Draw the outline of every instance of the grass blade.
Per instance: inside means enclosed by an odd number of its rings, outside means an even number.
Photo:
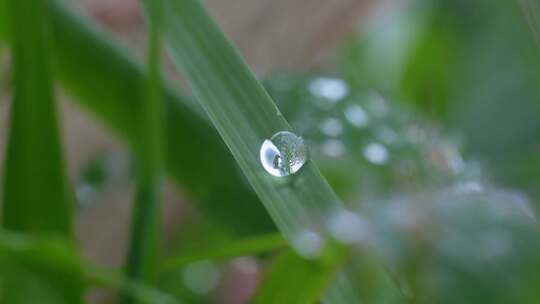
[[[221,244],[202,248],[192,249],[179,256],[170,257],[161,264],[160,271],[162,273],[167,273],[176,271],[190,263],[202,260],[222,260],[242,256],[255,255],[278,249],[284,247],[286,244],[284,240],[280,234],[269,234],[267,235],[254,237],[233,242],[229,242],[226,244]]]
[[[532,32],[533,37],[540,47],[540,2],[533,0],[518,0],[520,3],[525,16],[528,22],[530,28]]]
[[[68,91],[87,109],[91,111],[131,143],[136,142],[140,114],[144,97],[142,90],[145,86],[147,76],[140,65],[120,46],[86,20],[76,15],[59,1],[50,0],[53,28],[53,42],[52,53],[56,75]],[[268,232],[275,228],[263,208],[256,203],[257,197],[245,186],[226,147],[208,122],[206,118],[191,101],[164,86],[167,116],[165,120],[167,149],[165,152],[168,171],[199,204],[204,213],[231,231],[245,235]],[[238,222],[238,216],[244,219]]]
[[[35,234],[52,234],[72,241],[72,196],[65,176],[52,83],[49,74],[48,47],[50,30],[48,19],[48,12],[43,1],[23,0],[11,0],[6,3],[10,15],[12,44],[14,97],[12,102],[9,136],[6,157],[2,221],[3,227],[9,230],[27,232]],[[34,298],[48,289],[60,303],[77,303],[81,302],[82,288],[80,280],[75,277],[67,280],[63,277],[58,277],[53,268],[38,269],[28,268],[27,271],[16,271],[6,278],[2,300],[7,303],[28,303],[28,299],[25,295],[32,291],[12,287],[20,282],[35,282]],[[43,283],[47,288],[40,288]]]
[[[323,226],[326,217],[340,208],[340,202],[321,174],[313,161],[307,162],[299,173],[294,175],[294,180],[276,178],[265,172],[259,161],[259,151],[263,141],[279,131],[293,131],[270,98],[208,15],[198,1],[188,0],[176,1],[164,0],[164,39],[173,58],[184,73],[196,97],[208,114],[249,181],[275,222],[286,238],[292,243],[307,230],[323,235],[327,232]]]
[[[327,226],[327,219],[343,209],[340,201],[328,184],[313,161],[308,161],[301,170],[290,178],[273,177],[263,169],[259,159],[259,151],[263,142],[277,132],[284,131],[293,131],[271,99],[201,5],[198,0],[184,0],[180,1],[164,0],[164,37],[171,55],[186,77],[196,98],[206,111],[235,158],[243,172],[284,236],[298,253],[306,257],[312,258],[335,249],[331,247],[324,251],[325,243],[331,243]],[[310,262],[296,257],[285,257],[281,268],[299,275],[299,281],[293,292],[273,292],[273,288],[263,288],[264,292],[256,302],[267,303],[312,303],[320,297],[330,282],[333,273],[338,270],[341,262],[340,258]],[[269,282],[282,281],[284,271],[276,271],[280,275],[270,276]],[[318,267],[317,263],[324,263],[324,267]],[[280,294],[274,301],[272,295]]]
[[[149,31],[148,46],[148,76],[146,84],[146,98],[142,101],[141,126],[139,140],[136,144],[136,150],[138,157],[137,185],[135,203],[133,211],[133,217],[130,248],[127,261],[126,274],[130,279],[149,283],[153,283],[156,276],[157,261],[159,254],[162,203],[161,194],[164,175],[163,157],[164,137],[163,132],[164,128],[163,124],[164,110],[163,95],[161,89],[160,58],[159,13],[161,9],[159,0],[142,1],[146,8]],[[126,294],[122,296],[123,303],[132,303],[136,300]]]

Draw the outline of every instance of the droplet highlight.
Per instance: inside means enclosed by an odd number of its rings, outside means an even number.
[[[275,134],[269,139],[265,140],[262,145],[260,151],[260,160],[263,167],[269,174],[279,177],[287,176],[298,172],[308,160],[308,149],[304,142],[303,138],[293,133],[286,131],[282,131]]]

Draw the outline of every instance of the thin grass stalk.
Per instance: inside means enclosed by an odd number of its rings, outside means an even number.
[[[157,265],[160,252],[160,236],[162,204],[162,197],[161,193],[164,176],[164,127],[163,123],[164,113],[164,105],[160,71],[160,29],[160,0],[151,0],[151,2],[143,1],[143,5],[155,8],[146,10],[149,30],[148,47],[148,78],[146,83],[145,98],[142,104],[140,132],[140,137],[137,143],[136,153],[138,160],[136,195],[133,213],[133,219],[130,246],[126,268],[126,276],[132,280],[139,281],[151,284],[155,281]],[[129,295],[125,293],[122,297],[122,303],[133,303],[136,301]]]

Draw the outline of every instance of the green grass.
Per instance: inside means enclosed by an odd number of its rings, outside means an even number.
[[[44,1],[16,1],[7,1],[7,7],[10,14],[12,45],[14,95],[11,110],[9,136],[6,155],[2,212],[2,225],[4,229],[29,233],[33,235],[49,234],[60,236],[72,242],[73,196],[66,178],[60,139],[55,100],[50,73],[50,62],[48,57],[50,38],[49,15]],[[76,274],[67,278],[57,272],[56,268],[31,268],[24,262],[9,263],[1,302],[6,303],[32,303],[31,297],[41,297],[44,303],[79,303],[82,299],[83,285]],[[18,286],[28,285],[28,289],[22,294]]]

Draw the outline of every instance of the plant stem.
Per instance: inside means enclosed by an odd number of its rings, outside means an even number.
[[[133,280],[152,284],[155,279],[157,263],[159,252],[162,202],[161,191],[164,175],[164,139],[164,128],[163,124],[164,106],[160,76],[160,54],[159,15],[155,15],[159,11],[159,7],[150,11],[148,15],[149,34],[148,45],[148,76],[145,93],[145,98],[142,104],[140,131],[140,137],[136,143],[138,161],[137,184],[132,227],[131,244],[126,269],[126,275]],[[136,301],[125,293],[122,297],[122,302],[131,303]],[[153,0],[152,6],[158,6],[159,1]]]

